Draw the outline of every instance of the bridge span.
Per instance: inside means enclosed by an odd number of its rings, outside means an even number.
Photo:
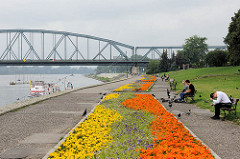
[[[29,66],[55,66],[53,65],[60,66],[100,66],[139,66],[143,67],[148,65],[149,61],[139,61],[131,60],[127,61],[121,60],[116,61],[116,60],[76,60],[53,60],[55,61],[49,60],[31,60],[25,61],[9,60],[5,60],[0,62],[0,66],[10,66],[8,65],[15,66],[24,66],[22,65]]]
[[[147,65],[150,59],[160,59],[163,50],[167,50],[169,57],[171,57],[172,53],[184,48],[181,46],[167,46],[137,47],[112,40],[89,35],[60,31],[36,29],[2,29],[0,32],[0,65],[138,65],[143,66]],[[209,46],[209,49],[226,49],[226,46]]]

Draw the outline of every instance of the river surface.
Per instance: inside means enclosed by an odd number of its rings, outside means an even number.
[[[0,106],[5,106],[3,105],[11,104],[15,102],[24,100],[29,99],[30,89],[30,84],[22,84],[10,85],[10,82],[15,82],[22,83],[23,81],[27,82],[32,81],[43,81],[46,83],[53,83],[59,86],[59,87],[61,91],[65,90],[66,86],[68,82],[71,82],[74,88],[78,88],[93,85],[102,83],[102,82],[92,79],[88,78],[83,75],[79,74],[69,75],[71,74],[33,74],[29,75],[0,75]]]

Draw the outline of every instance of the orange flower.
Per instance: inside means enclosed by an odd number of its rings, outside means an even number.
[[[152,134],[156,137],[153,141],[153,149],[140,149],[141,155],[140,153],[139,157],[153,159],[157,158],[170,159],[184,159],[188,158],[209,159],[214,159],[209,149],[205,146],[198,140],[197,140],[190,134],[188,130],[186,130],[182,123],[178,122],[174,115],[168,112],[153,96],[149,94],[137,94],[135,98],[129,99],[122,102],[122,105],[133,109],[147,111],[154,114],[156,118],[151,124]]]

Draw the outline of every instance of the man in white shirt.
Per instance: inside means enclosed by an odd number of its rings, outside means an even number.
[[[216,120],[220,119],[219,114],[220,116],[220,108],[224,106],[225,107],[231,107],[231,103],[232,104],[229,98],[226,94],[226,93],[219,91],[214,92],[216,93],[211,93],[210,96],[210,100],[214,101],[212,102],[214,103],[210,105],[213,106],[214,104],[215,108],[215,114],[212,118],[211,116],[211,119]]]

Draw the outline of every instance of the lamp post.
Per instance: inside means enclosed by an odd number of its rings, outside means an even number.
[[[128,62],[127,64],[127,79],[128,77]],[[127,50],[126,52],[126,58],[127,56]],[[128,61],[128,57],[126,60]]]

